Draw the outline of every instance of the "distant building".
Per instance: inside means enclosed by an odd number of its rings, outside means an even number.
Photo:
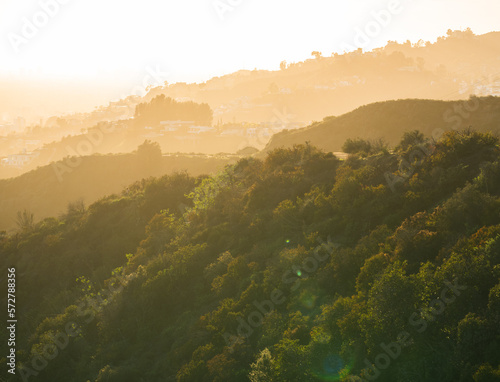
[[[162,121],[159,123],[163,126],[163,130],[167,132],[171,132],[181,130],[187,131],[191,126],[195,125],[195,121],[182,121],[176,120],[178,121]]]
[[[41,144],[41,140],[25,140],[24,142],[26,146],[37,146]]]
[[[7,166],[20,168],[23,167],[30,162],[36,157],[40,154],[38,152],[36,153],[26,152],[26,150],[23,150],[23,152],[19,154],[13,154],[9,155],[1,161],[2,165]]]
[[[188,133],[193,134],[198,134],[203,133],[210,132],[214,130],[214,128],[206,126],[190,126],[189,129]]]
[[[415,72],[419,72],[421,70],[416,66],[404,66],[406,67],[402,67],[398,68],[398,71]]]
[[[246,135],[251,136],[256,136],[257,134],[257,128],[253,127],[251,128],[247,128],[246,131]]]
[[[150,139],[155,139],[164,136],[164,135],[165,134],[161,133],[152,132],[144,135],[143,134],[143,138]]]
[[[5,136],[13,132],[15,132],[15,125],[13,124],[0,124],[0,135]]]

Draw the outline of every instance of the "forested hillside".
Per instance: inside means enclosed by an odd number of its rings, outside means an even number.
[[[0,217],[0,230],[11,230],[16,228],[17,218],[17,213],[26,210],[33,215],[36,221],[63,213],[69,204],[76,202],[90,204],[107,195],[120,192],[131,183],[144,178],[185,171],[194,176],[216,172],[227,164],[236,162],[234,157],[179,154],[163,156],[157,143],[146,141],[136,150],[129,154],[101,155],[97,154],[81,157],[68,157],[64,159],[36,169],[15,178],[7,179],[0,179],[0,206],[2,213]]]
[[[472,97],[468,100],[449,101],[409,99],[374,103],[360,107],[353,111],[337,117],[326,117],[323,121],[314,123],[302,129],[284,131],[274,135],[263,152],[268,152],[279,147],[288,147],[308,141],[313,145],[327,151],[340,151],[344,142],[350,138],[358,137],[374,141],[382,139],[393,146],[397,144],[404,130],[418,130],[432,138],[438,137],[446,130],[460,130],[470,127],[483,132],[500,132],[500,97]]]
[[[263,160],[246,158],[211,177],[177,174],[140,181],[87,207],[71,205],[65,214],[35,223],[21,218],[19,233],[0,235],[1,275],[15,263],[18,289],[18,374],[10,380],[83,382],[192,381],[406,381],[499,381],[500,377],[500,152],[497,136],[467,129],[444,133],[437,141],[416,131],[406,132],[390,150],[382,146],[361,151],[351,147],[349,159],[341,160],[308,144],[272,150]],[[1,341],[5,343],[8,333],[2,330]]]

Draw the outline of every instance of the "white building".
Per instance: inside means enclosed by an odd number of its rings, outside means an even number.
[[[203,133],[210,132],[214,130],[214,128],[206,126],[192,126],[190,127],[189,128],[189,134],[198,134]]]
[[[171,132],[176,131],[180,129],[187,129],[195,124],[195,122],[193,121],[161,121],[160,124],[162,125],[165,132]]]
[[[38,156],[38,153],[29,153],[24,150],[22,153],[18,154],[13,154],[9,155],[5,158],[2,159],[1,163],[5,166],[16,167],[20,168],[24,166],[30,162],[36,157]]]

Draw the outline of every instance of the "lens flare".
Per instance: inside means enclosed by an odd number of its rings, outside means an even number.
[[[313,309],[316,305],[317,296],[308,292],[304,292],[300,297],[300,302],[303,307],[310,310],[311,309]]]
[[[348,376],[350,373],[353,364],[347,364],[343,359],[343,358],[336,354],[328,354],[323,360],[319,366],[317,372],[315,376],[323,381],[339,381]]]

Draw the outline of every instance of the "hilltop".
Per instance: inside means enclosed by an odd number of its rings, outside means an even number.
[[[473,97],[465,101],[448,101],[409,99],[374,103],[360,107],[353,111],[337,117],[327,117],[321,122],[314,123],[304,128],[293,130],[286,130],[274,135],[262,152],[265,153],[279,147],[291,147],[295,144],[301,144],[308,142],[317,147],[327,151],[341,151],[343,143],[349,138],[360,138],[374,141],[382,139],[391,146],[395,146],[404,132],[418,130],[430,137],[440,136],[445,131],[462,129],[471,127],[483,132],[491,132],[500,133],[500,97],[491,97]]]
[[[471,96],[500,95],[500,74],[498,69],[500,53],[500,31],[475,36],[470,30],[449,32],[444,36],[434,42],[400,43],[391,41],[385,47],[366,52],[361,49],[341,54],[334,54],[314,52],[313,58],[298,62],[282,62],[279,70],[244,70],[210,79],[202,83],[166,83],[146,90],[144,95],[128,94],[121,99],[96,107],[94,111],[77,113],[67,112],[52,116],[29,126],[28,132],[17,131],[17,135],[0,141],[0,147],[4,155],[19,152],[23,147],[30,151],[65,137],[79,135],[83,131],[94,128],[101,123],[116,123],[125,125],[135,117],[136,107],[142,103],[147,103],[162,95],[178,101],[206,104],[213,110],[213,127],[234,123],[236,130],[242,130],[240,124],[249,123],[275,126],[277,130],[303,127],[328,115],[341,115],[366,104],[397,99],[431,99],[442,100],[467,99]],[[15,102],[24,105],[25,101],[4,95],[5,106]],[[213,140],[212,145],[226,145],[238,140],[223,141]],[[39,97],[49,103],[50,97],[40,93]],[[219,150],[235,152],[241,147]],[[134,127],[144,129],[147,125],[143,119],[143,125]],[[36,98],[32,91],[29,99]],[[0,127],[8,130],[9,126]]]
[[[144,97],[148,100],[160,93],[176,98],[208,103],[214,111],[214,120],[259,122],[279,119],[282,123],[299,122],[306,123],[322,118],[326,115],[341,115],[365,104],[393,99],[416,98],[445,100],[467,98],[471,95],[500,95],[500,74],[499,70],[500,44],[500,31],[475,36],[470,30],[449,32],[434,43],[424,41],[399,43],[391,41],[384,47],[365,52],[361,49],[343,54],[333,54],[314,52],[313,58],[300,62],[292,63],[282,62],[280,70],[245,70],[212,79],[203,84],[190,84],[180,83],[154,88]]]
[[[238,157],[221,155],[217,156],[178,154],[162,155],[158,147],[153,144],[148,144],[129,154],[101,155],[93,155],[81,157],[69,157],[45,166],[40,167],[20,176],[0,181],[0,206],[2,213],[0,217],[0,231],[16,229],[17,213],[26,210],[34,215],[35,221],[65,213],[73,203],[88,205],[105,196],[120,192],[127,186],[142,179],[180,172],[187,172],[192,176],[215,173],[225,165],[235,161]]]

